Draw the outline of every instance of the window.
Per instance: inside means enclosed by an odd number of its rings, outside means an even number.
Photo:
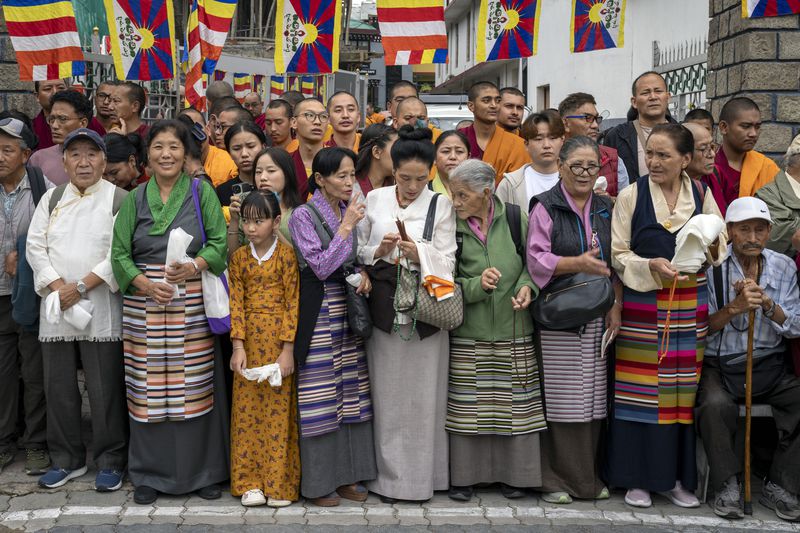
[[[545,109],[550,108],[550,88],[549,84],[537,87],[537,109]]]

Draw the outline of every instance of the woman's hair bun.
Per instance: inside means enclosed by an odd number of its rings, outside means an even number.
[[[425,141],[432,142],[433,134],[432,130],[428,127],[422,128],[416,128],[410,125],[405,125],[400,128],[398,132],[398,136],[400,140],[417,141]]]

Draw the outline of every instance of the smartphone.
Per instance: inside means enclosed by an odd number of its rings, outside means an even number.
[[[238,183],[232,185],[233,194],[241,196],[254,190],[253,186],[247,183]]]
[[[400,235],[401,236],[401,240],[406,241],[411,241],[411,240],[408,235],[405,228],[404,222],[399,220],[396,220],[396,224]]]

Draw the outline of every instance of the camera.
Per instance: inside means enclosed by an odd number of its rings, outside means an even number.
[[[232,185],[232,190],[234,195],[243,196],[255,189],[253,186],[247,183],[238,183]]]

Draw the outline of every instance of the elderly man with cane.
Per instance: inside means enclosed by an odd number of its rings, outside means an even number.
[[[787,370],[787,338],[800,337],[800,296],[798,292],[797,269],[793,261],[782,254],[766,249],[772,223],[768,207],[762,200],[744,196],[733,201],[727,209],[726,220],[730,246],[728,257],[721,265],[709,270],[709,336],[697,399],[697,425],[709,460],[712,487],[717,491],[712,507],[717,515],[728,518],[742,518],[744,513],[741,491],[742,462],[735,450],[735,439],[740,405],[745,397],[745,378],[748,360],[752,361],[751,393],[754,402],[771,405],[778,432],[778,444],[759,502],[774,511],[780,519],[800,522],[800,505],[796,496],[800,490],[800,381]],[[748,329],[752,334],[752,348],[748,350]]]

